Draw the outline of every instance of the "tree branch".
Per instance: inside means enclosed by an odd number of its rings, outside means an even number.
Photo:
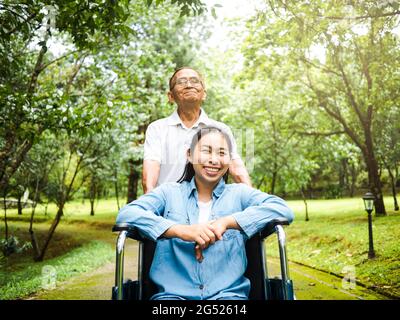
[[[343,134],[347,133],[345,131],[341,131],[325,132],[307,132],[294,130],[296,131],[294,132],[300,135],[311,136],[330,136]]]
[[[345,132],[354,142],[360,149],[361,151],[365,151],[366,149],[355,132],[348,126],[346,120],[338,113],[334,111],[328,107],[327,103],[322,94],[312,83],[308,73],[307,72],[307,77],[309,82],[309,86],[315,94],[316,95],[319,102],[319,106],[329,115],[333,118],[337,120],[343,127]]]
[[[327,19],[336,20],[358,20],[370,18],[377,18],[393,16],[398,15],[400,14],[400,10],[396,10],[396,11],[380,14],[374,15],[367,15],[351,17],[337,16],[329,16],[317,15],[318,17]]]
[[[346,92],[350,102],[350,104],[353,108],[357,115],[362,125],[365,125],[365,119],[361,111],[353,93],[351,88],[350,83],[344,70],[343,64],[341,63],[340,59],[337,55],[337,53],[335,49],[335,59],[341,74],[343,82],[344,82],[346,88]]]
[[[51,61],[47,63],[42,65],[40,69],[40,71],[42,71],[52,64],[53,64],[65,58],[70,55],[81,51],[82,50],[76,50],[69,52]]]

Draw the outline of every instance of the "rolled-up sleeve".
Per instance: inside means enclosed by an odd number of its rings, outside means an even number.
[[[162,138],[158,128],[157,123],[151,123],[148,127],[145,134],[144,153],[144,160],[153,160],[158,161],[160,164],[162,160],[161,154],[162,146]]]
[[[288,206],[284,200],[276,196],[265,193],[241,183],[241,196],[243,211],[234,213],[232,215],[240,227],[249,238],[264,228],[267,223],[276,218],[286,218],[291,223],[294,218],[293,212]]]
[[[175,222],[165,219],[163,215],[166,203],[165,189],[165,184],[154,189],[150,192],[142,196],[138,199],[124,206],[119,212],[116,221],[117,224],[123,223],[127,223],[132,226],[136,227],[147,237],[155,241],[167,230],[172,226],[176,224]]]

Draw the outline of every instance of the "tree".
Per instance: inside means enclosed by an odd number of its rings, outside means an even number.
[[[136,30],[126,22],[133,13],[138,18],[148,11],[141,1],[131,5],[129,0],[117,1],[95,1],[85,2],[73,0],[61,1],[44,1],[36,0],[27,4],[23,1],[3,1],[0,7],[0,54],[0,103],[2,107],[0,115],[0,191],[4,193],[12,176],[16,171],[33,145],[45,130],[74,129],[93,125],[90,108],[85,108],[85,104],[80,105],[79,110],[75,110],[74,105],[78,96],[83,94],[72,93],[78,75],[86,65],[91,55],[100,54],[104,47],[112,47],[117,39],[122,38],[129,42],[140,36],[140,24]],[[184,15],[192,12],[199,13],[207,9],[200,0],[177,0],[177,6]],[[56,56],[49,49],[53,41],[58,41],[70,48],[66,53]],[[58,71],[63,81],[46,82],[44,75],[47,74],[49,80],[54,80],[54,67],[63,62],[65,66]],[[108,105],[98,105],[98,112],[102,108],[106,109]],[[165,1],[155,1],[158,6]],[[76,116],[86,114],[82,118]],[[147,1],[150,6],[153,1]]]
[[[396,107],[394,107],[379,118],[378,129],[379,127],[380,134],[377,138],[376,143],[378,151],[377,152],[380,162],[387,171],[389,175],[391,188],[395,211],[399,211],[399,206],[397,198],[397,184],[399,180],[400,154],[400,115]]]
[[[122,32],[126,32],[126,27],[123,23],[127,18],[128,1],[110,2],[103,4],[95,2],[79,2],[71,1],[56,1],[49,3],[45,1],[35,1],[27,5],[23,2],[13,2],[5,1],[1,6],[1,14],[0,19],[5,22],[1,29],[0,36],[0,84],[0,102],[3,107],[0,114],[0,190],[5,190],[11,178],[23,161],[26,155],[33,145],[45,130],[56,130],[60,127],[64,128],[70,113],[65,111],[71,108],[71,101],[69,95],[69,91],[89,51],[98,45],[96,35],[101,34],[105,43]],[[75,59],[70,63],[71,69],[64,78],[64,85],[60,81],[50,84],[46,84],[41,80],[42,75],[56,64],[71,57]],[[70,39],[75,48],[56,58],[48,50],[51,40],[57,32],[64,32]],[[78,126],[87,125],[86,118]],[[58,84],[65,89],[60,90]]]
[[[250,75],[260,74],[275,78],[283,75],[278,71],[283,65],[286,70],[289,65],[292,71],[285,76],[302,75],[297,79],[306,88],[303,99],[303,104],[328,116],[331,124],[331,132],[343,131],[352,143],[359,148],[368,172],[369,186],[376,198],[375,205],[377,215],[386,215],[382,193],[382,189],[376,152],[376,139],[380,132],[376,130],[376,121],[384,113],[398,104],[397,84],[399,75],[393,71],[398,69],[398,38],[393,31],[398,22],[398,9],[390,2],[380,4],[370,1],[351,2],[346,6],[333,1],[284,1],[276,0],[268,2],[268,8],[261,12],[249,22],[249,34],[244,51]],[[317,49],[322,53],[317,57]],[[254,66],[259,66],[255,71]]]
[[[133,141],[134,156],[140,158],[140,144],[143,138],[143,125],[169,111],[167,103],[160,103],[163,91],[167,87],[165,75],[170,73],[177,64],[187,62],[191,51],[185,49],[184,40],[190,38],[185,19],[176,15],[201,14],[207,8],[200,0],[180,0],[169,2],[157,0],[153,6],[152,1],[134,1],[95,1],[87,2],[69,0],[61,1],[1,2],[0,8],[0,88],[0,190],[5,198],[10,190],[10,182],[23,163],[35,173],[35,199],[44,194],[57,203],[58,210],[43,245],[39,248],[32,227],[34,209],[32,213],[30,229],[36,252],[35,260],[42,260],[63,213],[66,202],[70,200],[91,173],[94,182],[101,167],[94,162],[99,161],[102,147],[110,147],[103,135],[100,142],[92,140],[114,126],[118,135],[122,136],[120,148],[131,151],[127,146]],[[59,146],[62,154],[58,154],[50,173],[43,168],[31,168],[27,162],[29,152],[42,139],[57,141],[49,149]],[[58,53],[51,47],[57,42],[62,44],[63,53]],[[41,181],[45,181],[46,187],[41,189]],[[68,142],[63,144],[56,139],[64,139]]]
[[[58,134],[53,140],[54,144],[54,148],[61,150],[60,157],[57,161],[49,177],[46,193],[50,200],[55,202],[57,206],[57,212],[48,232],[45,240],[40,248],[39,252],[36,252],[35,261],[42,261],[55,231],[64,213],[64,209],[67,202],[73,198],[76,193],[88,179],[90,175],[88,168],[96,168],[96,162],[102,161],[108,154],[112,144],[108,135],[99,133],[92,133],[85,136],[78,134]],[[36,238],[32,234],[32,238],[37,243]],[[36,249],[40,246],[32,246]],[[33,231],[31,227],[31,235]]]

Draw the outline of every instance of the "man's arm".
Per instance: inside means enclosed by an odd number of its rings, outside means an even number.
[[[232,160],[230,165],[229,167],[229,171],[233,179],[236,183],[243,183],[251,187],[252,187],[250,177],[245,166],[243,162],[240,158],[239,158]]]
[[[160,164],[158,161],[154,160],[144,160],[143,162],[142,181],[143,191],[145,195],[147,193],[154,189],[157,183],[159,177],[160,169]]]

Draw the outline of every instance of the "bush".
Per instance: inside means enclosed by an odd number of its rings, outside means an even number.
[[[337,199],[342,197],[342,189],[340,186],[336,185],[331,185],[327,186],[324,192],[324,198],[327,199]]]
[[[20,245],[19,242],[18,238],[14,236],[11,236],[6,239],[2,239],[0,242],[0,248],[3,255],[0,259],[0,265],[2,260],[14,253],[20,253],[27,249],[31,248],[31,243],[27,242],[23,243],[25,244]]]

